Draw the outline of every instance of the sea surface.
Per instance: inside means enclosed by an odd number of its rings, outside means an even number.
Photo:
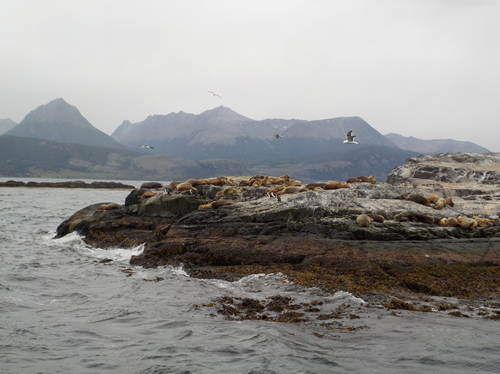
[[[500,373],[500,322],[481,318],[481,307],[461,304],[461,312],[470,318],[452,316],[447,312],[428,312],[392,311],[344,292],[329,294],[317,289],[294,286],[282,274],[249,276],[237,282],[192,279],[180,268],[168,267],[145,269],[129,266],[129,257],[142,251],[142,247],[105,249],[88,247],[76,233],[60,239],[53,239],[58,225],[78,210],[94,203],[107,202],[123,203],[129,191],[122,190],[29,188],[0,188],[0,373],[326,373]],[[215,309],[216,300],[224,296],[262,300],[277,295],[291,297],[295,302],[306,303],[316,302],[324,315],[341,311],[343,317],[328,321],[316,319],[301,323],[283,323],[251,320],[239,321],[227,320]],[[139,186],[141,182],[124,181]],[[448,303],[459,302],[449,298]]]

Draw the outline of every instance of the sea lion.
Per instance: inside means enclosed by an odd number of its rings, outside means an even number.
[[[290,176],[287,174],[280,176],[279,178],[285,181],[289,181],[290,180]]]
[[[367,215],[366,214],[362,214],[357,217],[356,221],[359,227],[368,227],[373,221],[373,219]]]
[[[208,208],[212,208],[212,206],[210,202],[209,204],[205,204],[201,205],[198,206],[198,210],[206,209]]]
[[[456,217],[451,217],[449,218],[442,218],[440,222],[440,226],[447,227],[455,227],[459,225],[458,221]]]
[[[144,193],[143,193],[141,197],[143,198],[141,199],[147,199],[157,194],[158,193],[152,192],[146,192]]]
[[[477,216],[473,216],[472,219],[474,219],[477,223],[479,227],[484,228],[492,227],[496,226],[496,221],[492,219],[482,218],[481,218]]]
[[[306,188],[312,190],[313,190],[318,187],[323,188],[323,186],[327,183],[323,182],[313,182],[315,183],[310,183],[306,185]]]
[[[346,183],[338,181],[333,181],[324,185],[323,188],[325,190],[333,190],[343,188],[350,188],[350,186]]]
[[[376,182],[376,178],[373,176],[365,177],[367,176],[359,176],[356,178],[362,181],[360,182],[375,184]]]
[[[356,177],[350,177],[352,178],[348,178],[346,182],[347,183],[361,183],[362,181],[362,180]]]
[[[191,184],[184,182],[179,184],[176,187],[177,190],[180,191],[193,190],[197,191],[196,187],[195,189]]]
[[[236,189],[235,188],[231,186],[232,187],[228,187],[223,190],[216,193],[215,197],[218,198],[232,194],[236,194],[242,192],[243,190],[242,188]]]
[[[281,194],[289,194],[294,193],[305,192],[309,190],[304,186],[289,186],[287,187],[283,187],[280,191],[276,191],[276,194],[280,195]]]
[[[413,222],[417,222],[431,224],[439,224],[440,222],[440,218],[435,217],[426,215],[421,213],[413,212],[409,211],[405,211],[398,214],[394,217],[395,220],[400,221],[404,220],[405,218]]]
[[[163,185],[161,183],[157,182],[146,182],[141,185],[141,189],[159,189],[163,188]]]
[[[212,208],[216,209],[222,206],[231,205],[239,201],[234,200],[230,200],[227,199],[223,200],[219,200],[215,201],[210,204]]]
[[[423,205],[430,207],[430,204],[428,200],[423,196],[416,194],[402,194],[401,197],[401,199],[410,201]]]
[[[122,206],[116,203],[110,203],[108,204],[104,204],[100,206],[99,210],[101,211],[105,211],[117,209],[121,207]]]
[[[238,184],[240,187],[247,186],[249,185],[249,180],[241,180]]]
[[[204,179],[197,179],[191,178],[187,180],[186,183],[190,184],[194,187],[196,187],[198,185],[203,185],[207,184],[207,181]]]
[[[430,203],[435,204],[438,200],[439,199],[437,195],[433,194],[429,194],[426,198],[429,202]]]
[[[451,198],[445,197],[447,198],[444,198],[446,204],[452,207],[454,206],[454,203]]]
[[[478,224],[475,220],[465,216],[459,216],[457,219],[458,222],[461,228],[466,229],[474,229],[476,228]]]
[[[382,216],[382,215],[371,213],[367,213],[366,215],[373,219],[373,221],[377,222],[382,223],[385,221],[385,217]]]
[[[169,188],[172,190],[174,190],[177,186],[178,185],[184,182],[176,181],[174,181],[169,184]]]
[[[445,208],[446,204],[446,203],[444,198],[440,198],[434,203],[436,204],[432,207],[435,209],[440,210]]]

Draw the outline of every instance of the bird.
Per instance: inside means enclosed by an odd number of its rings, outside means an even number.
[[[356,137],[356,135],[352,135],[352,130],[347,133],[347,140],[346,140],[342,143],[347,144],[358,144],[358,142],[354,141],[354,137]]]
[[[142,148],[153,149],[155,148],[149,145],[145,145],[143,144],[138,147]]]
[[[278,139],[283,137],[279,134],[277,132],[274,136]]]
[[[213,94],[214,96],[218,96],[219,98],[223,98],[221,96],[211,91],[208,91],[208,92]]]

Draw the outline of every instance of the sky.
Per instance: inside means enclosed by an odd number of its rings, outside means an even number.
[[[494,0],[240,0],[150,0],[144,1],[108,0],[1,0],[0,8],[0,117],[20,122],[30,111],[59,97],[78,108],[84,117],[98,129],[110,135],[124,120],[140,122],[150,115],[183,111],[195,114],[223,105],[253,120],[276,118],[314,120],[358,115],[382,134],[393,133],[425,139],[451,139],[472,142],[500,153],[500,1]]]

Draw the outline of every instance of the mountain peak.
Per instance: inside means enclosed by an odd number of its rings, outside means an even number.
[[[222,105],[212,109],[203,112],[198,116],[204,120],[222,122],[248,121],[252,121],[252,119],[239,114],[228,107],[222,106]]]
[[[39,138],[61,142],[97,146],[120,148],[124,147],[112,138],[94,127],[79,111],[75,106],[68,104],[63,98],[58,98],[46,104],[38,107],[32,111],[17,125],[4,134],[24,137]]]

